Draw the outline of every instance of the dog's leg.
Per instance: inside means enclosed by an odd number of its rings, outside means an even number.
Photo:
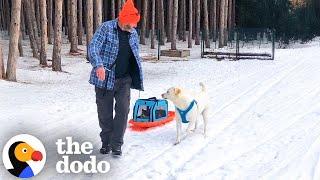
[[[208,109],[206,108],[202,113],[203,118],[204,122],[204,137],[207,137],[207,129],[208,115]]]
[[[186,130],[188,134],[190,134],[194,132],[195,130],[195,126],[197,119],[190,121],[188,125],[187,130]]]
[[[194,132],[195,131],[195,127],[197,122],[198,114],[197,112],[193,112],[191,116],[190,115],[190,119],[187,129],[187,133],[189,134]]]
[[[176,117],[175,120],[176,120],[176,124],[177,132],[176,141],[174,145],[176,145],[180,143],[181,141],[181,132],[182,130],[181,129],[182,127],[180,118]]]
[[[194,133],[195,129],[194,126],[195,128],[195,123],[197,122],[193,121],[190,121],[188,126],[187,130],[186,130],[188,134]]]

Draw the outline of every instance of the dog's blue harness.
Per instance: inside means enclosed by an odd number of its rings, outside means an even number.
[[[192,109],[195,104],[197,104],[197,103],[194,99],[190,104],[187,109],[183,110],[180,109],[176,107],[176,108],[178,111],[180,116],[183,123],[189,123],[189,122],[186,117],[187,113]]]

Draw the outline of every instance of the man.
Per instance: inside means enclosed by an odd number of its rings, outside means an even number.
[[[90,61],[93,67],[91,73],[89,82],[95,86],[97,110],[98,114],[99,124],[101,131],[100,135],[102,143],[100,153],[107,154],[111,151],[113,155],[120,156],[122,155],[121,147],[123,144],[123,139],[127,124],[130,101],[130,88],[141,90],[143,90],[143,79],[139,53],[139,38],[135,29],[140,19],[140,16],[137,9],[135,8],[132,0],[128,0],[124,5],[117,19],[105,22],[98,28],[91,42],[90,42],[88,51]],[[113,110],[115,110],[115,116],[113,118]],[[115,109],[113,107],[114,101],[115,99]]]

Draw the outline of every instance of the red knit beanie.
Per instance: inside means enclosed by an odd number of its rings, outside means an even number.
[[[136,9],[134,5],[133,0],[127,0],[124,4],[121,11],[120,10],[119,16],[119,20],[121,24],[128,24],[135,25],[135,27],[140,20],[140,16],[138,10]]]

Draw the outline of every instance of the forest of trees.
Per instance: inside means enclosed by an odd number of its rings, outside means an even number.
[[[283,41],[283,43],[289,43],[290,40],[303,40],[301,41],[306,42],[317,36],[320,36],[320,0],[238,0],[236,3],[237,10],[236,14],[238,14],[236,21],[238,27],[255,28],[272,28],[276,30],[276,37],[278,41]]]
[[[75,55],[79,54],[78,45],[85,45],[90,41],[96,29],[102,22],[116,18],[125,0],[17,0],[13,1],[9,0],[0,0],[0,30],[7,31],[10,35],[10,49],[7,68],[6,78],[12,81],[16,81],[15,72],[16,60],[15,56],[19,50],[20,56],[24,55],[21,46],[21,40],[29,39],[33,54],[33,56],[39,60],[41,66],[46,67],[47,63],[46,51],[49,43],[54,45],[52,60],[52,69],[55,71],[61,71],[61,45],[63,38],[67,38],[70,43],[70,54]],[[163,45],[166,42],[171,43],[171,49],[176,50],[176,46],[177,40],[188,41],[188,48],[192,48],[193,44],[199,45],[201,39],[200,34],[201,30],[206,41],[206,47],[210,47],[209,38],[218,38],[217,34],[219,34],[219,47],[226,45],[226,29],[235,27],[235,0],[135,0],[135,3],[142,17],[138,27],[141,44],[146,44],[147,39],[149,39],[151,48],[155,48],[155,40],[160,33],[159,43]]]
[[[198,45],[203,36],[206,48],[210,48],[210,40],[217,40],[219,48],[227,46],[228,32],[235,28],[271,28],[276,30],[276,39],[287,43],[292,39],[300,39],[306,42],[319,34],[320,16],[320,5],[319,0],[134,0],[141,15],[141,20],[137,28],[140,35],[140,43],[145,44],[150,40],[150,48],[154,48],[158,34],[160,33],[159,44],[171,43],[171,50],[177,49],[177,41],[187,41],[188,48]],[[77,45],[87,45],[97,28],[102,22],[116,18],[125,0],[10,0],[0,0],[0,31],[7,31],[10,36],[10,43],[6,75],[0,58],[0,79],[5,77],[11,81],[16,81],[16,55],[23,56],[22,40],[29,40],[32,51],[33,57],[38,59],[42,67],[48,67],[47,59],[52,59],[52,70],[61,72],[61,51],[62,41],[67,39],[70,44],[70,55],[78,55],[82,52]],[[47,57],[47,50],[48,44],[53,44],[53,57]],[[2,53],[0,44],[0,54]]]

